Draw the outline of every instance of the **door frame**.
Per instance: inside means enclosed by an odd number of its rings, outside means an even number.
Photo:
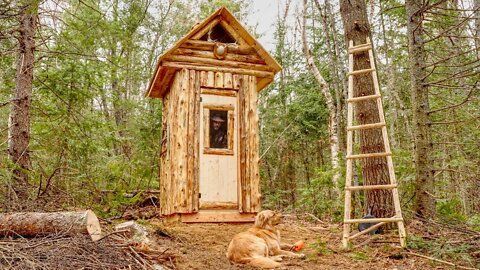
[[[239,153],[240,145],[240,124],[238,121],[239,114],[240,112],[237,91],[218,88],[207,88],[201,87],[200,109],[203,114],[199,115],[199,121],[204,125],[200,128],[200,132],[203,133],[203,138],[200,149],[200,157],[202,158],[206,155],[231,156],[235,156],[235,160],[236,172],[235,176],[236,192],[236,197],[234,202],[201,202],[201,181],[199,178],[199,190],[200,196],[198,197],[199,203],[199,210],[234,210],[232,209],[238,210],[241,203],[241,198],[240,167]],[[227,115],[228,119],[227,126],[228,147],[226,149],[222,148],[215,148],[205,147],[205,145],[210,146],[209,126],[210,126],[210,110],[222,110],[227,111]],[[230,97],[235,99],[230,102],[217,102],[203,101],[204,95]],[[202,160],[198,161],[202,166]],[[200,178],[202,173],[199,173]]]

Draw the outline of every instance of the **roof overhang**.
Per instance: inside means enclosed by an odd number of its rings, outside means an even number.
[[[211,70],[219,60],[212,60],[210,65],[196,65],[189,61],[177,62],[168,61],[176,56],[177,60],[180,56],[174,54],[183,44],[192,43],[197,43],[197,46],[215,46],[214,42],[198,40],[197,39],[217,24],[221,24],[229,34],[237,40],[239,44],[232,44],[231,50],[237,51],[244,54],[253,53],[257,54],[264,64],[265,67],[261,67],[260,70],[249,70],[250,66],[255,69],[259,69],[259,65],[249,65],[245,66],[237,65],[228,69],[228,72],[243,74],[252,75],[257,77],[257,90],[260,91],[273,81],[273,76],[283,68],[280,65],[245,28],[232,14],[227,8],[222,7],[201,22],[197,24],[182,38],[174,44],[172,48],[163,53],[159,58],[154,72],[150,80],[146,95],[148,97],[157,98],[161,98],[169,91],[170,85],[177,70],[185,68],[200,70]],[[222,67],[216,67],[215,71],[222,71]]]

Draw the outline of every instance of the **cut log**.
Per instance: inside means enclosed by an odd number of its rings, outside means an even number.
[[[87,210],[88,211],[76,212],[62,212],[42,213],[34,212],[12,213],[0,213],[0,236],[7,236],[18,235],[26,237],[30,237],[43,236],[53,234],[63,234],[72,236],[79,234],[87,234],[91,236],[92,241],[98,241],[101,237],[101,227],[97,217],[93,211]]]
[[[131,240],[132,242],[137,243],[142,243],[147,244],[151,241],[148,238],[148,233],[145,227],[139,224],[134,221],[129,221],[116,225],[115,228],[118,231],[124,231],[124,230],[128,232],[128,236]]]

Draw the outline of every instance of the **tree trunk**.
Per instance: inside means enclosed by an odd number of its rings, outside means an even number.
[[[474,1],[475,23],[475,34],[474,36],[476,49],[477,51],[477,56],[479,60],[480,58],[480,0],[476,0]]]
[[[30,131],[30,109],[32,97],[33,70],[34,64],[35,38],[37,19],[38,1],[33,1],[23,8],[20,20],[17,59],[16,58],[15,98],[12,103],[13,104],[10,115],[9,146],[9,154],[10,158],[15,165],[13,172],[13,191],[10,199],[14,201],[17,199],[22,200],[28,199],[28,176],[31,165],[29,153]]]
[[[330,53],[329,62],[329,71],[332,78],[332,83],[334,87],[336,107],[337,136],[339,143],[339,151],[345,151],[346,147],[346,135],[343,131],[344,123],[344,118],[342,118],[343,106],[345,88],[346,84],[342,83],[342,78],[344,78],[344,73],[339,62],[340,53],[337,36],[336,23],[332,12],[332,8],[329,0],[325,0],[325,7],[323,11],[318,0],[314,0],[315,4],[320,13],[326,38],[326,45],[329,55]]]
[[[424,66],[426,62],[426,55],[424,47],[422,17],[423,19],[423,7],[420,0],[406,0],[407,22],[407,32],[409,43],[409,58],[411,82],[411,89],[414,131],[413,129],[415,147],[416,181],[416,192],[415,211],[420,216],[429,218],[434,216],[435,210],[435,201],[433,195],[434,182],[432,166],[433,162],[432,158],[433,148],[431,138],[431,129],[429,125],[428,113],[429,109],[428,90],[428,85],[426,82],[426,72]]]
[[[327,108],[329,112],[329,135],[330,139],[331,161],[331,165],[333,170],[335,171],[332,180],[335,190],[336,194],[340,194],[338,182],[340,177],[339,162],[338,156],[339,146],[338,135],[337,131],[338,127],[337,114],[336,107],[328,85],[315,64],[313,57],[308,46],[307,36],[306,31],[306,16],[307,0],[304,0],[303,12],[302,39],[304,53],[311,73],[313,74],[319,86],[321,91],[325,98],[327,104]]]
[[[88,210],[83,212],[64,212],[42,213],[33,212],[15,213],[0,213],[0,236],[14,236],[18,235],[26,237],[46,236],[52,234],[63,234],[72,236],[78,234],[89,234],[94,242],[101,238],[101,228],[98,219],[93,211]]]
[[[364,0],[340,0],[340,9],[345,31],[345,39],[347,46],[352,39],[355,45],[364,44],[367,37],[371,38],[370,26],[368,22],[367,13],[367,8]],[[395,215],[394,209],[392,192],[388,190],[370,190],[365,192],[366,196],[365,206],[367,211],[377,217],[390,217]],[[362,173],[365,185],[378,185],[390,183],[386,158],[368,158],[362,160]],[[362,154],[380,152],[385,152],[381,130],[379,129],[367,129],[359,131],[360,150]],[[355,103],[355,118],[358,126],[360,125],[379,122],[379,113],[375,100],[373,100]],[[370,73],[354,76],[354,97],[370,95],[374,95],[374,87],[372,77]],[[366,69],[371,68],[368,52],[360,53],[354,55],[354,70]]]

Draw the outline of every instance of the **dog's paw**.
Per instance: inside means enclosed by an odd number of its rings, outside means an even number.
[[[277,262],[279,262],[283,261],[282,256],[278,255],[276,256],[271,256],[270,258]]]
[[[306,255],[302,253],[298,254],[298,257],[301,259],[305,259],[306,257]]]

